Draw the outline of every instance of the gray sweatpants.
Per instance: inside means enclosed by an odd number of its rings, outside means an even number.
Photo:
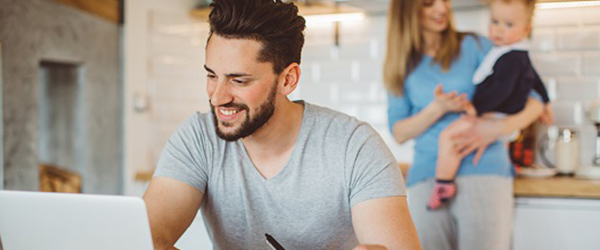
[[[458,177],[455,181],[457,188],[457,194],[449,204],[433,211],[426,210],[426,206],[434,185],[434,179],[414,185],[408,189],[408,201],[410,212],[418,232],[419,238],[424,250],[510,250],[514,207],[513,184],[513,178],[498,176],[468,176],[466,177]]]

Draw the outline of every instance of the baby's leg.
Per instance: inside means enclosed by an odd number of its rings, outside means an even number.
[[[455,145],[453,136],[467,131],[471,128],[471,124],[459,120],[453,123],[442,132],[439,138],[438,153],[438,157],[436,165],[436,182],[428,205],[428,209],[436,209],[451,199],[456,194],[456,188],[453,181],[456,174],[459,168],[462,158],[460,157]]]

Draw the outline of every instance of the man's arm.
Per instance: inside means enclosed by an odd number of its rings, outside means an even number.
[[[402,249],[409,249],[413,250],[421,249],[417,233],[409,213],[406,197],[388,197],[368,200],[358,203],[352,207],[352,222],[358,239],[361,245],[355,248],[356,250],[381,249],[397,250]]]
[[[154,177],[151,181],[143,197],[146,204],[153,241],[155,250],[164,250],[175,249],[174,244],[190,225],[198,212],[203,195],[199,190],[192,186],[180,181],[163,177]]]

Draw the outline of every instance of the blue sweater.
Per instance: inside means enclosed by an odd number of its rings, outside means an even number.
[[[390,132],[395,123],[400,120],[405,119],[418,113],[432,102],[434,98],[434,88],[439,84],[443,85],[444,93],[456,90],[460,93],[466,93],[471,100],[476,87],[472,82],[472,77],[475,71],[487,53],[494,46],[487,38],[479,36],[477,40],[474,36],[468,35],[462,40],[460,55],[453,61],[449,70],[443,73],[441,65],[434,62],[432,57],[423,54],[421,62],[406,78],[403,96],[400,97],[388,94],[388,114]],[[407,187],[434,177],[438,152],[438,138],[443,129],[460,117],[460,113],[448,113],[415,139],[414,160],[407,177]],[[474,154],[469,155],[463,159],[457,176],[480,175],[496,175],[510,177],[514,176],[514,172],[510,162],[508,153],[505,143],[496,142],[489,145],[477,166],[472,165]]]

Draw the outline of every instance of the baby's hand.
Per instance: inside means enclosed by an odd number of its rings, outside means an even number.
[[[541,122],[547,126],[549,126],[553,124],[554,122],[554,114],[550,103],[549,103],[545,105],[544,110],[539,119]]]
[[[472,103],[470,102],[468,102],[464,104],[464,110],[467,115],[476,117],[477,116],[477,112]]]

